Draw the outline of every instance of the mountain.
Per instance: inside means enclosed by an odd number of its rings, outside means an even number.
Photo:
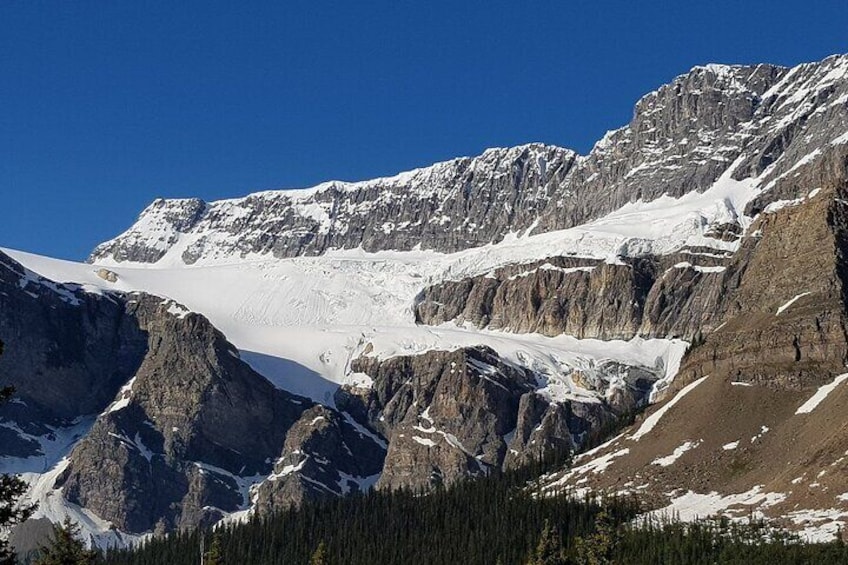
[[[19,400],[0,409],[0,471],[24,472],[43,517],[55,520],[70,514],[99,545],[266,511],[366,488],[430,488],[565,450],[583,450],[655,403],[614,441],[582,455],[576,467],[548,477],[549,485],[638,492],[660,509],[733,511],[741,505],[826,536],[848,511],[843,481],[839,383],[847,361],[844,218],[848,175],[848,55],[790,68],[767,66],[699,66],[639,100],[630,124],[603,137],[588,155],[540,144],[498,149],[386,178],[354,183],[329,182],[310,189],[270,191],[208,204],[198,199],[157,200],[120,236],[95,248],[87,264],[64,262],[7,249],[0,259],[0,335],[8,353],[0,358],[0,384],[15,383]],[[794,412],[818,397],[822,408]]]
[[[797,197],[803,192],[793,174],[795,164],[833,151],[829,147],[845,132],[845,56],[835,56],[820,62],[789,69],[767,65],[697,67],[638,101],[630,125],[607,134],[586,157],[566,149],[538,144],[486,151],[478,157],[457,159],[387,178],[355,183],[331,181],[307,190],[261,192],[237,199],[208,203],[198,199],[158,200],[145,209],[134,226],[115,239],[98,246],[90,258],[92,262],[202,264],[236,258],[285,257],[321,254],[331,249],[396,250],[429,249],[452,252],[501,241],[510,234],[547,232],[579,226],[639,201],[650,202],[664,196],[674,198],[709,189],[725,171],[736,181],[759,177],[761,190],[769,186],[767,199]],[[750,212],[760,211],[763,201],[732,202],[713,219],[733,224],[747,211],[735,206],[752,204]]]
[[[832,536],[848,515],[845,463],[848,446],[843,415],[848,403],[848,392],[839,385],[848,377],[848,318],[845,256],[848,221],[848,180],[842,179],[802,201],[764,215],[755,222],[722,276],[721,324],[687,353],[669,390],[670,401],[594,453],[585,457],[577,468],[550,478],[549,484],[560,486],[579,483],[581,488],[628,490],[663,493],[658,506],[687,515],[721,512],[739,516],[753,511],[803,531],[814,540]]]
[[[45,280],[5,255],[0,255],[0,325],[9,352],[2,359],[2,383],[16,386],[15,402],[3,408],[2,444],[4,448],[3,470],[28,473],[42,514],[53,519],[58,511],[86,521],[93,515],[125,533],[165,530],[215,521],[250,504],[245,477],[264,477],[272,472],[272,462],[320,432],[314,429],[302,432],[303,420],[312,421],[319,406],[275,387],[241,360],[238,351],[201,315],[191,313],[173,301],[141,293],[98,292]],[[337,469],[348,471],[344,480],[333,470],[339,494],[361,478],[380,472],[385,449],[350,423],[339,421],[334,432],[344,450],[342,458],[320,443],[312,447],[315,456],[334,457]],[[293,501],[314,495],[308,483],[281,481]],[[121,541],[125,537],[106,529],[103,542]],[[312,475],[307,468],[299,472],[304,481]],[[55,494],[72,505],[63,509]]]
[[[287,386],[315,393],[316,389],[284,381],[297,367],[295,362],[236,348],[206,318],[171,299],[123,288],[131,280],[140,287],[172,284],[178,273],[141,269],[102,269],[8,252],[44,272],[84,281],[81,285],[57,283],[31,271],[6,254],[3,258],[0,322],[7,353],[0,360],[0,382],[17,386],[16,402],[2,408],[3,472],[21,472],[34,485],[30,496],[41,504],[36,517],[60,520],[66,516],[82,522],[92,542],[102,546],[129,542],[139,536],[242,516],[328,496],[338,496],[373,485],[426,487],[533,457],[539,448],[514,431],[520,419],[526,428],[545,418],[552,433],[533,436],[553,447],[572,444],[572,431],[580,437],[626,410],[646,403],[651,383],[668,375],[662,359],[681,357],[683,344],[633,342],[614,345],[626,362],[613,362],[602,358],[603,343],[584,344],[572,339],[547,344],[496,336],[488,337],[501,351],[473,344],[483,335],[445,328],[443,335],[428,329],[373,328],[370,342],[361,328],[313,331],[332,334],[323,338],[350,348],[344,383],[332,383],[311,372],[300,377],[336,392],[321,404],[283,389]],[[597,389],[569,391],[558,367],[581,367]],[[228,280],[205,268],[197,273],[206,283],[207,299],[219,304]],[[399,356],[374,348],[420,348],[420,352]],[[251,281],[251,271],[237,268],[237,280]],[[559,400],[559,404],[535,399],[537,391]],[[324,350],[323,358],[331,368],[334,350]],[[577,399],[573,410],[559,405],[571,397]],[[254,275],[263,280],[270,272],[258,267]],[[455,337],[462,337],[469,345],[458,348]],[[358,332],[358,341],[348,345],[351,332]],[[250,367],[269,373],[274,384]],[[274,332],[258,325],[260,336]],[[228,326],[238,336],[240,323]],[[309,329],[293,329],[309,337]]]

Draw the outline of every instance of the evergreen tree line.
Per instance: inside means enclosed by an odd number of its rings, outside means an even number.
[[[569,565],[742,564],[746,565],[805,564],[848,564],[848,548],[840,539],[828,544],[805,544],[797,537],[775,530],[760,522],[742,525],[721,519],[684,524],[671,520],[633,521],[642,511],[635,499],[579,500],[561,493],[541,492],[534,482],[541,474],[567,465],[569,453],[557,453],[524,468],[504,473],[498,471],[480,479],[470,479],[427,493],[404,490],[391,492],[377,491],[302,506],[267,516],[254,516],[246,523],[221,526],[212,531],[197,529],[150,540],[138,547],[97,552],[85,549],[77,526],[68,520],[54,527],[50,541],[26,561],[38,565],[192,565],[200,563],[202,551],[204,565],[456,565]],[[18,560],[7,543],[8,530],[34,513],[35,505],[20,504],[27,485],[14,475],[0,475],[0,565],[13,565]],[[9,387],[0,390],[0,406],[15,392]],[[599,443],[606,434],[600,432],[587,439],[591,447]]]
[[[617,523],[603,509],[597,516],[594,530],[588,536],[577,536],[571,544],[563,543],[560,533],[550,525],[546,524],[535,547],[523,565],[716,565],[720,564],[737,565],[835,565],[848,563],[848,548],[842,540],[841,531],[833,542],[817,544],[805,543],[799,536],[779,529],[763,521],[732,522],[726,518],[713,518],[700,520],[693,523],[684,523],[666,518],[646,520],[640,519],[633,523]]]
[[[355,565],[432,563],[437,564],[475,563],[523,563],[546,522],[555,523],[566,531],[584,533],[590,532],[600,505],[566,497],[540,496],[538,492],[525,488],[528,482],[552,465],[561,465],[562,461],[535,464],[519,471],[493,474],[483,478],[465,480],[446,488],[439,488],[426,494],[410,490],[376,491],[306,505],[267,516],[255,516],[248,523],[219,527],[213,532],[188,531],[149,541],[134,550],[112,550],[105,557],[107,564],[199,564],[201,535],[206,536],[205,546],[209,548],[212,539],[219,539],[221,562],[228,564],[336,564]],[[636,515],[637,508],[631,502],[615,501],[613,510],[619,523]]]
[[[253,517],[248,523],[219,527],[213,531],[189,531],[150,541],[133,549],[110,550],[104,557],[106,565],[195,565],[200,563],[201,535],[206,547],[215,546],[215,560],[206,559],[206,565],[457,565],[545,565],[768,564],[848,564],[848,548],[840,541],[827,544],[804,544],[798,537],[778,532],[759,521],[743,525],[724,520],[708,520],[686,525],[672,520],[654,520],[634,526],[634,518],[643,511],[635,499],[579,500],[566,496],[544,496],[531,483],[545,469],[542,463],[520,470],[466,481],[422,495],[414,491],[372,492],[300,507],[268,516]]]

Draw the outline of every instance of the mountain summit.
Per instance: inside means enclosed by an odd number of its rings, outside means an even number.
[[[587,224],[630,204],[707,191],[724,173],[739,181],[756,177],[763,198],[739,203],[729,214],[752,216],[772,200],[797,197],[802,193],[790,174],[799,162],[819,156],[812,149],[831,154],[845,128],[845,77],[848,70],[848,56],[833,56],[821,62],[786,68],[767,65],[745,66],[709,65],[695,68],[637,101],[631,123],[606,135],[586,157],[566,149],[539,144],[488,150],[478,157],[456,159],[390,177],[354,183],[333,181],[308,189],[259,192],[243,198],[206,203],[199,199],[157,200],[144,210],[135,225],[113,240],[100,245],[91,255],[90,262],[185,264],[207,264],[244,258],[312,256],[334,249],[393,250],[429,249],[448,253],[500,242],[510,234],[550,232]]]
[[[0,358],[0,383],[18,387],[17,401],[0,408],[0,472],[24,473],[40,512],[17,536],[68,516],[81,524],[93,544],[131,543],[148,535],[260,513],[369,488],[431,488],[563,451],[583,452],[574,467],[545,478],[547,486],[638,493],[657,507],[686,515],[756,511],[823,539],[848,517],[844,464],[848,441],[839,416],[848,401],[841,384],[848,364],[845,205],[848,200],[848,55],[795,67],[710,65],[694,68],[638,101],[630,124],[603,137],[588,155],[542,144],[494,149],[378,180],[325,183],[310,189],[269,191],[208,203],[199,199],[155,200],[126,232],[96,248],[85,265],[6,250],[0,256],[0,335],[8,352]],[[622,434],[588,452],[611,429]]]

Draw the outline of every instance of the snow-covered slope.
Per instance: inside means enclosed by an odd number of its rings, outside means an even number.
[[[745,228],[753,221],[744,211],[763,192],[770,173],[738,181],[740,159],[730,165],[708,190],[628,204],[605,216],[574,228],[530,235],[526,232],[509,234],[501,242],[451,253],[428,250],[366,252],[362,249],[332,250],[318,257],[274,258],[260,252],[239,257],[226,252],[203,255],[190,267],[183,260],[185,238],[170,248],[156,263],[120,261],[110,254],[94,265],[59,261],[12,250],[6,251],[25,266],[52,280],[77,283],[90,290],[140,290],[172,299],[208,317],[241,350],[244,358],[256,369],[285,389],[332,405],[332,391],[348,378],[348,363],[366,348],[384,356],[415,353],[436,348],[448,349],[475,344],[488,345],[517,361],[523,358],[553,374],[563,364],[556,359],[574,359],[574,355],[586,355],[593,362],[605,356],[652,366],[658,354],[668,366],[676,355],[666,345],[646,348],[643,343],[593,347],[589,342],[570,339],[476,331],[455,326],[417,327],[412,308],[417,294],[431,284],[485,274],[505,265],[530,262],[556,256],[577,256],[616,262],[622,257],[672,253],[685,248],[712,248],[719,252],[734,252],[739,240],[718,239],[710,233],[718,226],[732,224]],[[97,274],[103,268],[118,275],[114,283]]]
[[[362,355],[383,358],[486,344],[514,365],[531,369],[539,376],[540,393],[551,400],[597,403],[602,394],[579,387],[571,378],[572,372],[591,373],[606,360],[660,370],[667,382],[676,372],[687,343],[677,340],[637,339],[616,342],[474,330],[450,325],[431,327],[415,325],[412,307],[416,294],[429,282],[488,269],[525,256],[537,245],[535,236],[484,249],[448,255],[431,252],[387,252],[371,254],[360,251],[338,252],[319,257],[256,260],[229,264],[191,267],[103,266],[57,260],[14,250],[3,250],[38,275],[57,281],[78,284],[81,291],[100,294],[112,291],[143,291],[175,300],[189,310],[204,314],[239,348],[242,359],[281,389],[312,398],[328,406],[334,406],[333,393],[343,384],[370,385],[368,376],[351,370],[350,361]],[[123,533],[89,510],[68,502],[53,483],[67,466],[70,451],[91,425],[92,417],[71,428],[57,430],[56,439],[45,444],[45,456],[26,459],[6,458],[0,466],[0,472],[20,472],[33,485],[29,497],[41,505],[39,515],[58,522],[67,516],[78,522],[91,543],[102,546],[130,543],[140,536]],[[238,478],[247,489],[268,477]],[[178,317],[184,315],[182,306],[171,306]],[[540,244],[537,254],[548,248]],[[562,243],[552,242],[551,251]]]
[[[584,225],[630,205],[706,191],[734,167],[733,180],[763,177],[768,192],[761,207],[777,198],[797,198],[799,168],[815,160],[827,159],[831,148],[848,132],[848,56],[836,56],[790,69],[768,65],[744,66],[711,65],[695,68],[642,98],[636,105],[632,122],[608,134],[585,156],[554,146],[535,144],[487,150],[479,156],[460,158],[390,177],[353,183],[332,181],[310,189],[259,192],[240,198],[207,203],[197,198],[154,201],[125,233],[99,246],[92,254],[92,262],[187,264],[205,264],[263,257],[286,257],[323,254],[334,249],[363,249],[367,251],[429,249],[452,252],[501,241],[512,234],[549,232]]]
[[[475,345],[488,345],[517,364],[555,377],[609,358],[653,368],[659,359],[673,377],[673,369],[686,344],[664,340],[638,340],[611,343],[594,340],[477,331],[454,326],[428,327],[415,325],[411,304],[422,286],[441,277],[461,274],[466,269],[493,268],[492,257],[482,250],[479,258],[446,256],[433,253],[340,253],[321,257],[255,261],[228,265],[186,268],[134,268],[109,266],[109,270],[118,276],[113,284],[98,276],[101,266],[60,261],[13,250],[4,251],[37,273],[54,280],[81,283],[88,289],[132,291],[137,289],[172,299],[208,317],[240,350],[243,358],[256,370],[286,390],[332,405],[332,392],[350,377],[349,362],[368,348],[371,354],[383,357]]]
[[[195,199],[155,201],[127,232],[97,248],[89,264],[60,261],[9,249],[5,252],[33,272],[54,281],[76,283],[83,292],[142,291],[176,301],[175,316],[190,310],[205,315],[239,350],[241,358],[278,387],[334,407],[334,394],[342,385],[370,386],[370,376],[350,369],[360,356],[381,359],[485,345],[511,365],[533,370],[542,397],[554,402],[599,403],[605,391],[588,390],[586,376],[609,360],[663,374],[654,391],[666,387],[677,372],[687,344],[679,340],[635,338],[629,341],[605,341],[482,330],[466,325],[423,326],[415,324],[415,300],[426,286],[489,274],[502,267],[565,256],[625,264],[621,259],[686,251],[721,261],[740,249],[740,237],[760,214],[804,204],[821,190],[848,154],[848,56],[793,68],[708,66],[696,68],[639,101],[632,124],[605,136],[588,156],[541,144],[494,150],[392,177],[357,183],[331,182],[303,191],[270,191],[212,204]],[[52,485],[74,443],[74,430],[63,430],[39,460],[5,460],[0,469],[26,473],[46,516],[55,519],[69,513],[100,541],[111,540],[108,524],[64,502]],[[658,459],[672,466],[697,446],[694,442],[678,454],[678,445]],[[724,266],[694,268],[698,274],[722,274]]]

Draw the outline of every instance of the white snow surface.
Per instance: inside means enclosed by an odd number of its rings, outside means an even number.
[[[785,493],[765,492],[762,486],[755,486],[749,491],[736,494],[724,495],[714,492],[704,494],[690,491],[672,498],[671,502],[668,506],[648,514],[656,516],[676,516],[682,521],[687,522],[718,515],[746,519],[752,514],[756,517],[756,509],[775,505],[786,499]]]
[[[75,282],[97,290],[145,291],[175,301],[192,311],[204,314],[240,350],[241,358],[281,388],[333,406],[332,394],[341,383],[369,386],[368,379],[349,370],[350,360],[362,354],[370,343],[370,354],[383,358],[478,345],[489,345],[510,362],[539,371],[553,385],[563,385],[550,393],[552,397],[581,396],[566,377],[573,369],[590,369],[603,360],[612,359],[631,364],[665,369],[664,385],[674,376],[687,343],[677,340],[604,341],[477,330],[449,324],[437,327],[416,326],[412,309],[415,296],[424,286],[452,276],[460,277],[485,261],[484,272],[495,266],[484,251],[473,262],[468,252],[453,256],[419,252],[370,254],[359,251],[340,252],[329,256],[287,259],[266,259],[202,267],[110,267],[119,277],[111,284],[96,275],[99,266],[52,259],[13,250],[3,250],[30,269],[52,280]],[[185,315],[184,310],[173,307],[177,315]]]
[[[654,429],[666,412],[704,381],[709,376],[705,376],[687,385],[676,394],[674,398],[661,407],[655,412],[645,419],[640,427],[631,437],[632,441],[637,441],[645,435],[649,433]]]
[[[680,269],[692,269],[698,272],[705,273],[720,273],[725,271],[727,267],[721,266],[701,266],[693,265],[688,262],[682,262],[675,264],[673,268]]]
[[[667,456],[657,458],[650,464],[666,467],[675,463],[686,452],[699,446],[702,440],[699,440],[694,442],[690,441],[685,442],[674,450],[673,453]]]
[[[831,383],[822,386],[817,390],[811,398],[810,398],[796,410],[795,414],[800,414],[811,413],[821,402],[825,400],[830,393],[835,390],[837,386],[848,378],[848,373],[837,376]]]

